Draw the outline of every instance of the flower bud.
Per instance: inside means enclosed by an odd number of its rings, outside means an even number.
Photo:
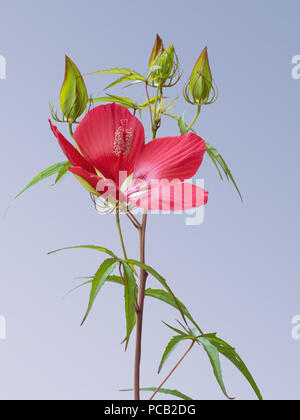
[[[81,74],[74,62],[70,58],[66,56],[65,77],[62,88],[60,94],[60,107],[66,121],[72,124],[82,115],[86,108],[88,101],[88,96],[87,92],[86,87]]]
[[[148,78],[153,87],[161,86],[162,87],[167,87],[174,86],[179,80],[181,76],[179,70],[179,61],[177,56],[173,45],[171,45],[165,50],[161,50],[161,53],[157,55],[150,70]]]
[[[190,103],[200,105],[213,103],[216,98],[216,93],[213,87],[213,79],[208,58],[207,47],[205,47],[201,54],[185,87],[184,94],[185,99]]]
[[[154,64],[156,59],[161,56],[164,51],[164,46],[163,41],[157,33],[154,46],[152,52],[149,62],[149,70]]]

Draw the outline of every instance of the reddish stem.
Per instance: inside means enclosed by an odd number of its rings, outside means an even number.
[[[137,312],[137,326],[136,347],[135,360],[134,383],[134,388],[135,400],[140,400],[140,370],[141,362],[142,340],[142,330],[143,322],[144,306],[146,283],[148,274],[145,270],[141,268],[140,275],[140,279],[139,298]],[[146,236],[147,218],[147,214],[144,214],[143,219],[142,225],[140,229],[140,262],[145,265],[145,242]]]
[[[187,356],[192,349],[195,343],[195,341],[193,341],[191,345],[187,351],[183,356],[172,370],[170,373],[162,383],[157,389],[154,393],[150,399],[150,401],[154,399],[154,398],[160,390],[172,375],[180,365]]]

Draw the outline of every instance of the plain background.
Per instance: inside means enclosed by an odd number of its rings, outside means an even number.
[[[185,225],[183,216],[150,216],[146,261],[167,278],[176,293],[190,308],[201,327],[207,332],[216,332],[237,349],[252,373],[266,399],[296,399],[300,397],[299,380],[300,342],[291,339],[292,317],[300,313],[299,256],[299,136],[300,82],[291,78],[292,56],[300,54],[299,33],[300,4],[297,0],[281,1],[196,0],[182,1],[69,0],[48,2],[39,0],[12,0],[1,4],[0,53],[7,59],[7,79],[0,81],[1,162],[0,169],[1,212],[5,209],[14,195],[37,173],[64,158],[48,126],[49,100],[56,104],[64,72],[64,55],[68,54],[84,73],[117,66],[130,67],[145,73],[156,31],[164,38],[166,44],[174,43],[184,71],[182,82],[169,96],[181,95],[181,89],[202,49],[207,44],[214,77],[219,89],[219,100],[213,105],[205,108],[197,126],[199,133],[223,153],[246,199],[242,205],[231,184],[220,181],[210,160],[206,158],[197,176],[203,178],[210,195],[203,225],[191,227]],[[7,319],[7,341],[0,341],[0,399],[108,399],[131,398],[130,394],[120,394],[118,389],[132,387],[133,339],[126,355],[120,345],[125,331],[122,289],[115,285],[105,286],[85,326],[78,327],[87,304],[89,289],[82,289],[63,299],[66,292],[79,283],[73,278],[95,273],[104,256],[95,252],[80,250],[47,257],[48,251],[64,246],[92,243],[120,251],[113,217],[97,215],[84,189],[70,175],[55,189],[47,181],[33,189],[16,202],[0,223],[1,280],[0,285],[0,313]],[[161,380],[157,375],[157,369],[163,350],[172,334],[160,321],[173,322],[178,314],[157,301],[146,304],[143,347],[142,386],[157,386]],[[223,399],[206,355],[196,350],[168,383],[168,387],[177,388],[196,399]],[[255,395],[241,374],[226,361],[222,360],[224,379],[229,394],[240,399],[255,399]],[[110,78],[102,76],[87,77],[88,93],[100,95]],[[124,219],[129,254],[137,257],[137,236]],[[194,108],[180,100],[174,113],[184,113],[188,121],[194,116]],[[160,135],[178,135],[178,130],[173,121],[165,121]],[[183,344],[168,363],[163,375],[167,374],[185,349]],[[125,91],[126,95],[144,99],[142,90]],[[150,285],[156,286],[155,280],[149,280]]]

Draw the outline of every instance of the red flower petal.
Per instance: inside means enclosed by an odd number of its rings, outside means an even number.
[[[89,164],[86,160],[76,149],[59,131],[56,126],[55,127],[49,119],[50,126],[60,145],[65,155],[70,162],[73,166],[78,166],[86,170],[86,171],[96,174],[95,170],[92,165]]]
[[[74,137],[79,148],[85,157],[108,179],[117,180],[119,171],[127,171],[129,176],[132,173],[137,156],[139,155],[144,145],[145,139],[144,129],[140,121],[125,108],[116,104],[109,104],[100,106],[89,112],[79,125],[75,132]],[[123,127],[123,134],[127,135],[121,146],[115,143],[116,136]],[[122,126],[122,121],[125,121],[124,126]]]
[[[93,190],[97,191],[97,186],[98,182],[102,179],[97,175],[89,172],[80,167],[71,167],[67,169],[75,175],[77,175],[84,179],[92,188]]]
[[[129,201],[130,203],[147,210],[158,211],[182,211],[206,205],[208,201],[208,194],[204,189],[189,183],[178,183],[174,185],[165,186],[161,185],[150,189],[147,193],[134,199],[130,198]]]
[[[204,140],[195,134],[191,133],[177,137],[169,137],[156,139],[146,145],[143,150],[136,163],[134,170],[134,179],[146,180],[148,184],[153,180],[160,180],[165,179],[171,181],[175,179],[182,181],[192,178],[198,170],[203,160],[206,149],[206,144]]]

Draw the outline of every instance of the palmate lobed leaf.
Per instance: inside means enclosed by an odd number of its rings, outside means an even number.
[[[113,265],[112,271],[120,261],[113,253],[105,248],[91,245],[65,248],[63,249],[88,248],[108,253],[115,257],[105,261],[98,271],[95,277],[92,281],[93,283],[87,315],[91,308],[98,293],[105,282],[113,282],[125,286],[127,297],[125,295],[126,322],[127,324],[127,344],[130,335],[135,325],[135,303],[137,287],[131,266],[137,265],[142,268],[155,277],[166,287],[168,291],[155,289],[146,289],[146,296],[153,297],[166,303],[177,309],[189,319],[190,319],[200,332],[201,331],[182,302],[176,298],[163,277],[150,267],[137,261],[133,260],[121,261],[124,267],[130,283],[124,285],[123,280],[117,276],[111,276],[110,264]],[[224,394],[229,398],[223,381],[219,353],[224,356],[235,365],[248,381],[259,399],[262,400],[262,396],[253,378],[245,364],[236,352],[234,348],[216,336],[216,334],[203,334],[197,337],[195,329],[191,330],[183,325],[181,325],[185,331],[182,331],[165,324],[179,335],[171,340],[166,349],[159,367],[160,371],[169,356],[180,342],[187,339],[193,340],[197,340],[199,344],[203,346],[211,362],[215,376]],[[88,281],[84,284],[90,284],[92,278],[88,277]]]
[[[159,389],[159,393],[163,394],[170,395],[174,396],[183,400],[188,400],[192,401],[193,399],[177,390],[172,390],[164,388]],[[152,392],[154,393],[157,389],[158,388],[152,387],[148,388],[141,388],[140,391],[147,392]],[[121,392],[130,392],[135,391],[132,389],[123,389],[125,390],[121,390]]]

